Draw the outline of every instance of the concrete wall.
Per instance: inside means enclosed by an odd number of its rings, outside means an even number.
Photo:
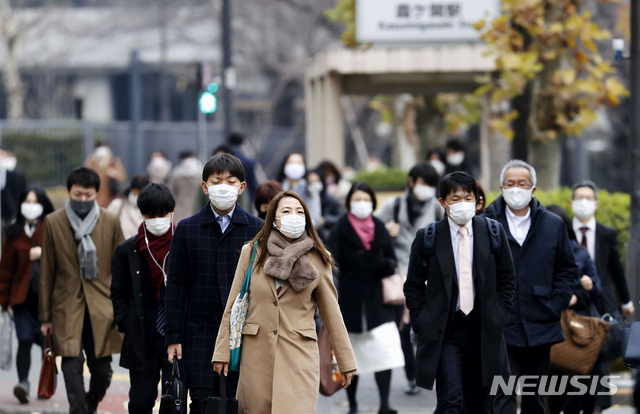
[[[74,89],[74,98],[83,100],[83,105],[82,114],[83,120],[94,122],[108,122],[113,120],[113,108],[111,87],[110,78],[106,75],[102,76],[82,77],[77,80]]]

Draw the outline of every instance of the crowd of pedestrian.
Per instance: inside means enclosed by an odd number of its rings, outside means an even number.
[[[543,206],[536,197],[536,170],[524,161],[512,160],[505,165],[500,175],[501,193],[490,205],[467,160],[463,143],[451,139],[443,150],[435,149],[409,171],[404,192],[378,205],[378,196],[368,183],[347,181],[350,171],[341,171],[328,159],[310,169],[303,153],[288,153],[273,180],[258,184],[255,162],[243,154],[243,136],[233,133],[227,145],[216,148],[204,167],[193,152],[184,151],[175,167],[161,150],[151,153],[146,175],[134,176],[125,187],[127,173],[107,143],[99,142],[84,166],[69,172],[65,207],[55,211],[43,188],[28,186],[13,154],[0,150],[0,186],[2,190],[3,243],[0,264],[0,307],[14,316],[18,341],[16,398],[27,404],[32,393],[28,379],[31,348],[51,337],[62,368],[71,414],[94,414],[111,383],[113,354],[120,354],[120,365],[130,371],[129,413],[151,414],[158,395],[158,383],[165,384],[177,363],[191,398],[190,413],[203,413],[207,400],[222,393],[237,397],[241,413],[311,413],[317,411],[319,375],[318,332],[322,324],[330,337],[351,413],[358,413],[358,378],[372,373],[378,388],[381,414],[397,413],[390,401],[392,370],[404,367],[409,397],[436,385],[437,413],[517,413],[517,398],[498,387],[498,395],[489,395],[494,377],[563,375],[550,367],[552,345],[564,341],[561,313],[569,309],[581,315],[599,317],[607,313],[622,320],[634,312],[620,258],[615,231],[595,221],[599,192],[594,182],[578,182],[572,190],[572,217],[558,205]],[[547,399],[538,392],[521,397],[522,413],[592,413],[610,407],[610,399],[588,395],[576,398],[567,393]],[[230,360],[237,299],[248,283],[250,299],[242,336],[242,356],[239,366]],[[390,278],[404,280],[405,305],[388,299]],[[605,375],[610,371],[606,355],[599,356],[591,375]],[[83,369],[85,361],[92,377],[85,391]]]

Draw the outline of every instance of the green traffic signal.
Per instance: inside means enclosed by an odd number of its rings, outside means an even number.
[[[215,95],[208,91],[205,91],[201,96],[199,102],[199,106],[201,111],[206,114],[210,114],[214,113],[217,109],[217,99]]]

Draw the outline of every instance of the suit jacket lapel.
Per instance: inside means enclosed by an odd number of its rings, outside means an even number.
[[[481,291],[481,287],[484,286],[485,280],[485,276],[487,273],[488,260],[491,256],[490,252],[487,252],[487,247],[491,245],[491,242],[486,225],[483,219],[477,217],[473,219],[474,241],[473,249],[474,253],[473,258],[474,284],[476,288],[476,298],[478,298]]]
[[[457,284],[457,275],[456,271],[449,225],[448,220],[446,217],[436,225],[435,246],[435,256],[439,265],[440,270],[446,290],[447,298],[447,302],[448,304],[451,297],[453,279]]]

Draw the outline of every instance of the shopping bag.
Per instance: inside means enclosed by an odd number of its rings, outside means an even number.
[[[320,361],[320,393],[324,396],[330,396],[334,394],[342,388],[341,382],[342,378],[337,365],[329,336],[324,325],[322,326],[318,335],[318,346]]]
[[[0,311],[0,369],[5,370],[10,370],[12,366],[12,344],[14,327],[11,315],[5,310]]]
[[[180,375],[177,356],[174,356],[174,361],[172,365],[172,371],[170,379],[165,385],[165,392],[162,396],[159,410],[159,414],[187,414],[187,390],[182,381]]]
[[[202,402],[202,414],[238,414],[238,400],[227,397],[227,388],[225,375],[220,375],[220,397],[209,397]]]
[[[38,388],[38,399],[50,399],[55,393],[57,385],[57,368],[55,362],[55,354],[52,341],[51,334],[49,331],[45,337],[43,349],[43,356]]]
[[[257,248],[257,241],[252,249],[251,261],[246,273],[241,289],[233,304],[230,317],[230,359],[228,369],[232,371],[239,371],[240,367],[242,344],[242,332],[244,328],[249,307],[249,289],[252,269],[256,254]]]

